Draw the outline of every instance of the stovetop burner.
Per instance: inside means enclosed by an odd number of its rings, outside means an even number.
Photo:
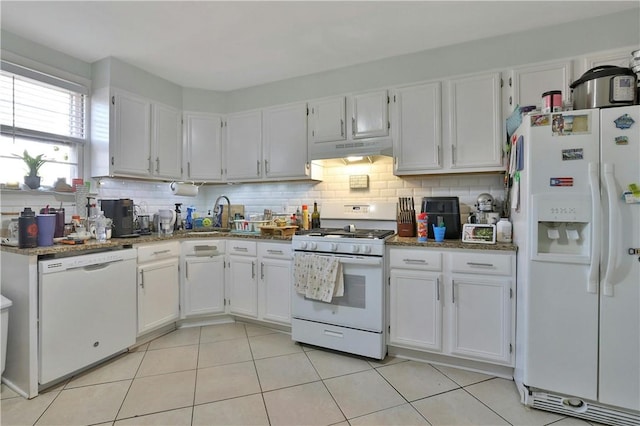
[[[317,229],[296,231],[296,235],[316,237],[335,238],[358,238],[379,239],[383,239],[394,234],[395,232],[391,230],[365,229],[358,229],[352,232],[339,228],[321,228]]]

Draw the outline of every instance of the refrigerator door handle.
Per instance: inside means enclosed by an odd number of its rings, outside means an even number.
[[[604,296],[613,296],[613,285],[612,278],[614,268],[617,262],[618,232],[618,222],[616,219],[619,215],[618,209],[616,188],[614,175],[615,171],[614,165],[604,163],[604,174],[603,172],[605,186],[607,193],[607,201],[609,214],[608,227],[608,255],[605,275],[603,281],[603,292]]]
[[[588,273],[587,292],[596,294],[598,290],[599,270],[599,265],[601,238],[601,207],[598,171],[598,163],[591,162],[588,166],[589,185],[592,199],[592,237],[591,241],[590,266]]]

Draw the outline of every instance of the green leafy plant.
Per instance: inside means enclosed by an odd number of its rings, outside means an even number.
[[[33,157],[25,150],[22,156],[14,154],[16,157],[20,158],[24,161],[27,166],[29,170],[29,176],[33,177],[38,176],[38,172],[40,168],[47,160],[43,158],[45,154],[36,155],[38,156]]]

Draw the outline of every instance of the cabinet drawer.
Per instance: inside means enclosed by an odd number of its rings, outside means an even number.
[[[283,259],[287,260],[292,258],[292,251],[291,244],[285,243],[258,243],[258,255],[261,257]]]
[[[451,256],[451,272],[464,273],[482,274],[491,275],[513,275],[512,264],[513,255],[488,254],[476,253],[453,253]]]
[[[416,269],[434,271],[442,271],[442,253],[421,249],[412,250],[406,249],[390,249],[390,268]]]
[[[176,240],[171,242],[161,243],[139,246],[137,247],[138,263],[141,263],[180,256],[180,243]]]
[[[184,255],[201,256],[207,256],[225,254],[226,240],[215,239],[213,240],[200,240],[182,241],[182,251]]]
[[[231,239],[233,240],[228,240],[227,251],[228,254],[254,256],[256,256],[257,252],[256,243],[255,241],[245,241],[237,239]]]

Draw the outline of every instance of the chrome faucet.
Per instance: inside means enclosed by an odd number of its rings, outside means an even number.
[[[216,219],[214,227],[222,227],[222,222],[221,213],[219,217],[220,209],[220,203],[219,205],[221,199],[225,199],[227,203],[228,207],[228,227],[232,229],[233,222],[233,218],[231,215],[230,206],[231,206],[229,198],[225,195],[221,195],[215,200],[213,210],[213,214]]]

